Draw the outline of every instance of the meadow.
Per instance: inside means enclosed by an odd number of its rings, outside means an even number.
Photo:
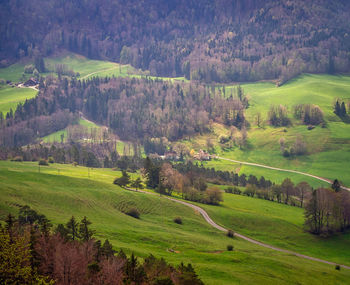
[[[29,88],[22,88],[12,87],[5,85],[0,85],[0,113],[1,111],[4,115],[5,114],[10,111],[11,108],[14,112],[19,102],[23,102],[27,99],[29,99],[35,97],[37,93],[38,92],[34,90]]]
[[[79,220],[85,215],[93,222],[92,226],[98,233],[97,238],[103,239],[108,238],[117,250],[121,248],[129,254],[133,251],[137,256],[144,257],[151,253],[158,257],[162,257],[174,265],[182,262],[193,264],[205,284],[288,284],[292,283],[305,284],[345,284],[350,276],[350,271],[344,269],[337,271],[334,267],[306,260],[253,245],[237,238],[231,239],[208,225],[200,215],[189,208],[158,196],[135,193],[119,188],[111,183],[114,177],[121,174],[112,170],[98,169],[91,169],[89,179],[87,168],[56,164],[40,168],[40,174],[36,163],[22,163],[4,161],[0,163],[0,216],[2,220],[8,212],[17,213],[19,205],[28,205],[47,216],[55,225],[66,222],[73,215]],[[221,223],[221,216],[229,215],[231,219],[236,215],[234,202],[225,196],[226,202],[222,207],[207,207],[214,219]],[[299,218],[292,218],[293,214],[299,216],[298,208],[288,207],[286,214],[280,215],[280,224],[297,223]],[[136,206],[142,214],[140,220],[127,216],[122,212]],[[275,208],[270,215],[262,215],[256,223],[268,223],[271,216],[277,215]],[[182,217],[183,225],[177,225],[172,220],[178,216]],[[257,206],[258,200],[249,209],[258,208],[258,213],[265,205]],[[228,244],[234,245],[234,251],[230,252],[225,249]],[[247,201],[238,201],[242,208],[246,208]],[[249,210],[240,209],[242,213]]]
[[[206,142],[209,137],[214,145],[216,154],[223,157],[237,160],[257,163],[281,168],[298,170],[333,180],[337,178],[346,185],[350,185],[350,124],[345,123],[333,113],[333,105],[338,98],[345,101],[350,101],[350,76],[315,75],[305,74],[279,87],[272,83],[264,82],[242,84],[243,91],[250,99],[250,105],[246,112],[247,118],[251,125],[248,131],[247,145],[242,148],[236,146],[231,148],[222,148],[218,141],[220,136],[230,134],[230,129],[217,124],[212,125],[213,133],[209,135],[198,136],[184,142],[190,147],[207,149]],[[237,171],[246,174],[263,175],[267,178],[280,183],[288,175],[294,182],[307,181],[315,187],[321,186],[325,184],[303,176],[248,166],[239,165],[229,162],[215,160],[204,164],[208,166],[223,170]],[[293,118],[293,106],[299,104],[316,104],[322,109],[326,123],[326,128],[318,126],[311,130]],[[267,114],[271,105],[280,105],[285,105],[289,111],[289,116],[292,120],[292,127],[272,127],[267,124]],[[293,144],[298,135],[307,143],[307,154],[288,158],[282,156],[279,140],[284,137],[287,148]],[[264,122],[263,126],[257,127],[255,118],[258,111],[262,115]],[[226,97],[231,94],[236,86],[225,86]]]
[[[350,125],[343,122],[333,112],[334,101],[338,98],[346,101],[350,101],[350,76],[315,75],[305,74],[294,79],[279,87],[269,82],[262,82],[242,84],[242,88],[249,99],[250,105],[246,112],[246,116],[251,125],[248,131],[248,139],[246,147],[221,148],[218,142],[219,137],[230,133],[230,129],[216,123],[212,125],[213,133],[195,137],[190,140],[184,142],[191,148],[197,149],[202,148],[206,149],[207,138],[211,138],[214,145],[216,154],[223,157],[243,161],[259,163],[282,168],[298,170],[330,179],[339,179],[346,185],[350,185],[350,177],[348,173],[350,166]],[[146,72],[135,69],[129,65],[122,65],[106,61],[91,60],[79,55],[67,52],[44,60],[48,69],[53,70],[55,65],[62,64],[80,74],[79,78],[90,78],[94,76],[126,76],[139,77],[148,76]],[[247,174],[262,175],[266,178],[278,183],[288,176],[296,183],[302,181],[307,181],[315,187],[325,186],[325,184],[314,179],[295,174],[291,174],[249,166],[241,165],[225,161],[215,160],[204,164],[208,166],[223,170],[234,171]],[[292,115],[294,104],[316,104],[322,109],[326,123],[326,128],[318,126],[312,130],[307,130],[307,126],[294,119]],[[21,89],[2,86],[0,90],[0,111],[6,112],[27,98],[35,97],[36,91],[27,88]],[[266,121],[270,105],[277,105],[284,104],[289,109],[289,116],[292,120],[292,126],[276,128],[269,126]],[[279,141],[283,137],[288,148],[293,144],[298,135],[307,143],[307,155],[286,158],[282,156]],[[16,82],[20,80],[25,63],[17,63],[6,68],[0,69],[0,78]],[[67,137],[67,130],[62,130],[43,138],[43,142],[61,142],[61,133]],[[261,114],[264,122],[260,128],[254,123],[257,112]],[[226,85],[225,90],[225,95],[234,94],[235,85]],[[124,142],[120,142],[117,147],[119,154],[124,151]],[[165,80],[186,80],[183,78],[161,78]],[[79,122],[84,125],[84,120]],[[223,91],[223,87],[219,87]]]

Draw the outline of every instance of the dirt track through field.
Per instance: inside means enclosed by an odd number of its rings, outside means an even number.
[[[313,257],[287,250],[283,249],[261,242],[260,242],[236,232],[235,233],[235,237],[238,237],[247,241],[254,244],[270,249],[280,252],[300,257],[306,259],[323,263],[334,266],[338,265],[346,269],[350,269],[350,266],[343,265]],[[200,207],[184,201],[169,197],[163,196],[164,198],[189,207],[200,213],[203,217],[207,223],[208,223],[213,227],[225,233],[229,230],[217,224],[213,221],[205,210]],[[136,191],[135,189],[127,188],[125,189],[136,192],[139,192],[152,195],[158,195],[158,194],[150,192],[140,190]]]
[[[300,172],[302,171],[291,170],[274,167],[269,166],[260,164],[247,162],[234,160],[217,156],[212,156],[212,158],[214,158],[228,161],[245,165],[254,166],[269,169],[273,170],[286,172],[298,174],[314,178],[321,181],[331,184],[333,183],[331,180],[317,176],[308,173]],[[343,186],[340,187],[345,190],[350,191],[350,188]]]
[[[111,71],[112,70],[117,69],[117,66],[114,66],[114,67],[106,69],[99,70],[88,74],[80,78],[81,79],[85,79],[93,75],[103,72]]]

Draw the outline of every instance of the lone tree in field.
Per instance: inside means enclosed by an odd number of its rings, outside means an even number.
[[[130,177],[126,171],[122,171],[122,176],[120,178],[116,178],[113,183],[119,186],[123,187],[129,184],[130,182]]]

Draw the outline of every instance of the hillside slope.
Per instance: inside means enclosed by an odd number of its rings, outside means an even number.
[[[339,282],[344,284],[350,276],[350,272],[346,270],[337,271],[332,267],[259,247],[238,239],[231,240],[205,222],[203,218],[191,209],[160,197],[125,191],[114,185],[97,181],[54,174],[37,173],[37,168],[32,164],[22,164],[10,162],[1,162],[0,173],[0,215],[2,220],[9,211],[15,213],[18,209],[18,205],[28,204],[32,208],[46,215],[55,224],[65,222],[73,215],[80,220],[85,214],[92,222],[92,228],[101,234],[97,238],[108,238],[116,249],[123,248],[127,253],[134,252],[139,256],[145,256],[152,253],[158,257],[162,257],[174,264],[181,262],[192,262],[200,276],[206,284],[235,284],[244,283],[265,284],[269,283],[288,284],[292,283],[313,284],[320,282],[331,284]],[[141,213],[141,219],[137,220],[122,213],[129,207],[137,207]],[[172,220],[177,216],[182,216],[183,225],[177,225]],[[235,249],[232,253],[225,250],[227,244],[233,244]],[[103,172],[99,170],[99,177],[102,178]],[[70,168],[62,164],[62,168]]]
[[[188,78],[203,80],[207,82],[229,82],[279,78],[284,81],[301,72],[340,72],[349,70],[350,25],[347,16],[350,12],[350,2],[342,0],[292,1],[286,0],[272,1],[243,0],[187,1],[183,0],[169,1],[160,0],[146,1],[117,1],[97,0],[85,2],[77,1],[8,1],[1,2],[0,17],[0,58],[3,64],[27,56],[49,55],[65,48],[92,58],[102,58],[125,63],[129,63],[136,67],[149,70],[152,75],[175,76],[184,75]]]

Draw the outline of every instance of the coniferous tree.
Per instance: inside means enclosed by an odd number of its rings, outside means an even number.
[[[91,223],[87,218],[85,215],[84,217],[81,221],[79,225],[79,234],[80,238],[84,241],[87,241],[91,239],[94,233],[94,231],[90,229],[89,230],[89,225],[91,225]]]
[[[334,111],[335,114],[339,116],[341,116],[341,110],[340,105],[338,99],[335,104]]]
[[[76,240],[79,236],[78,222],[76,221],[74,216],[73,215],[67,223],[66,226],[68,231],[68,235],[67,235],[69,239]]]
[[[113,249],[112,245],[111,244],[108,240],[107,238],[101,248],[101,255],[102,255],[108,258],[113,256],[115,252]]]
[[[335,192],[339,192],[341,189],[341,185],[339,181],[337,180],[339,179],[335,179],[333,182],[331,188],[332,186],[332,188]]]
[[[342,117],[346,116],[347,111],[346,113],[346,107],[344,101],[341,103],[340,110],[340,116]]]

